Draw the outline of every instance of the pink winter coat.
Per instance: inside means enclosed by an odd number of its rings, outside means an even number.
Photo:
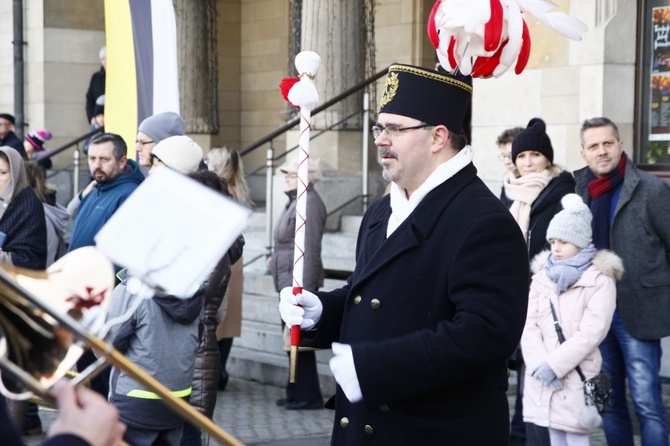
[[[523,419],[527,422],[568,432],[588,434],[590,430],[580,426],[579,417],[585,405],[582,380],[574,368],[579,365],[586,378],[590,379],[599,373],[603,361],[598,347],[608,332],[616,305],[616,282],[623,273],[623,262],[614,252],[600,249],[596,254],[591,265],[574,285],[558,297],[556,283],[547,277],[544,270],[549,251],[538,254],[532,262],[533,277],[530,289],[527,318],[521,341],[521,345],[526,365],[525,384],[523,398]],[[564,379],[564,389],[555,392],[530,375],[542,362],[547,362],[558,378]],[[549,303],[551,298],[566,340],[563,344],[559,343]]]

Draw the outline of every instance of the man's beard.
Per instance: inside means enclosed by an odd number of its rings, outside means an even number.
[[[97,171],[93,173],[93,176],[95,180],[98,184],[105,184],[109,183],[112,179],[107,175],[100,171]],[[103,176],[99,178],[95,175],[96,172],[100,172],[103,173]]]

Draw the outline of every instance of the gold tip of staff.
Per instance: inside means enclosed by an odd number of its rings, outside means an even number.
[[[298,356],[298,351],[299,347],[291,345],[290,348],[290,352],[289,375],[289,383],[296,383],[296,375]]]

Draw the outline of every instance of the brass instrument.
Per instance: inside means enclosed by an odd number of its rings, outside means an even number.
[[[76,263],[66,265],[73,251],[54,264],[47,272],[38,272],[0,265],[0,382],[3,392],[10,397],[27,398],[31,392],[48,401],[52,400],[49,389],[56,381],[67,374],[85,349],[91,349],[101,360],[97,367],[97,372],[109,364],[121,370],[159,396],[166,405],[183,418],[209,435],[218,442],[225,445],[242,445],[242,443],[184,401],[172,395],[170,390],[85,327],[85,314],[92,304],[91,299],[101,301],[99,294],[111,293],[113,286],[113,269],[111,277],[111,285],[107,284],[100,293],[87,287],[88,297],[66,285],[75,275],[86,276],[86,271],[76,272],[80,267],[106,270],[89,257],[85,258],[86,267]],[[62,312],[63,299],[52,300],[59,292],[63,293],[70,308]],[[80,375],[75,381],[83,380]]]

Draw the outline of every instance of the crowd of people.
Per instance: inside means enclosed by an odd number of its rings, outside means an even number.
[[[302,330],[296,383],[287,383],[285,397],[276,402],[288,410],[335,409],[332,445],[384,444],[588,445],[591,431],[602,424],[609,445],[633,445],[633,427],[625,394],[630,391],[643,445],[668,445],[668,429],[661,394],[661,338],[670,335],[670,259],[670,184],[637,168],[627,155],[616,124],[604,116],[585,120],[580,131],[581,155],[587,166],[573,173],[557,165],[544,119],[532,118],[525,128],[506,129],[497,140],[506,170],[500,197],[496,197],[478,177],[462,126],[473,89],[469,77],[397,63],[390,68],[373,134],[390,192],[370,206],[363,218],[357,241],[355,270],[342,288],[323,292],[324,271],[320,254],[327,209],[314,187],[321,175],[318,165],[310,160],[303,290],[295,295],[292,284],[298,161],[291,160],[282,165],[288,201],[275,226],[274,251],[268,263],[279,298],[279,311],[285,332],[297,324]],[[187,135],[180,114],[163,111],[140,122],[135,142],[137,161],[128,158],[126,142],[118,134],[102,132],[91,137],[86,154],[92,181],[65,207],[59,205],[44,179],[46,160],[32,160],[52,134],[47,130],[30,131],[22,143],[13,131],[14,117],[0,113],[0,230],[4,236],[0,263],[41,271],[67,252],[95,244],[95,235],[146,177],[166,167],[246,205],[252,205],[238,152],[224,147],[205,151]],[[239,236],[194,295],[180,297],[162,289],[146,300],[128,285],[126,271],[117,267],[117,281],[107,318],[112,319],[137,306],[131,317],[108,333],[113,346],[211,419],[218,394],[228,383],[226,364],[234,337],[240,336],[243,236]],[[151,391],[121,370],[113,368],[92,382],[92,390],[58,383],[53,392],[61,411],[47,444],[113,444],[122,438],[131,444],[201,445],[201,432],[168,410]],[[15,445],[37,415],[34,407],[12,401],[0,405],[0,431]],[[584,398],[584,382],[603,371],[609,375],[612,387],[610,407],[600,415]],[[337,384],[336,394],[323,403],[314,350],[332,348],[330,367]],[[510,368],[518,371],[518,393],[511,427],[506,393]],[[80,371],[96,359],[91,352],[77,363]],[[67,247],[63,231],[69,217],[74,222]],[[88,116],[91,125],[99,123],[94,110],[98,95]]]
[[[670,289],[666,283],[655,279],[666,275],[670,267],[666,253],[670,244],[667,210],[660,208],[669,197],[668,184],[657,177],[636,168],[628,158],[616,124],[604,116],[585,120],[580,133],[581,155],[587,166],[571,174],[552,169],[553,151],[543,123],[538,117],[513,138],[511,152],[505,145],[514,129],[505,130],[498,139],[501,159],[507,168],[501,198],[514,213],[515,198],[524,202],[531,216],[517,219],[529,245],[529,260],[534,264],[526,325],[520,348],[510,362],[519,374],[517,402],[510,432],[511,444],[544,445],[588,445],[588,434],[595,426],[578,420],[584,408],[583,381],[576,369],[582,370],[588,380],[604,369],[611,381],[611,404],[602,417],[602,425],[609,445],[632,445],[634,436],[626,395],[628,389],[632,399],[643,445],[668,445],[668,428],[663,404],[660,378],[661,338],[668,335],[664,312],[670,302]],[[551,230],[568,210],[561,204],[575,193],[587,207],[578,211],[573,198],[572,210],[581,217],[562,221],[571,223],[561,241],[572,247],[571,255],[557,262]],[[594,270],[614,284],[599,288],[596,280],[590,280],[590,290],[580,290]],[[560,287],[560,280],[569,270],[561,262],[571,263],[573,287]],[[567,341],[559,347],[554,326],[559,324],[565,327]],[[526,145],[528,154],[518,157],[527,132],[535,133],[533,144]],[[552,320],[551,302],[557,307],[558,321]],[[565,297],[593,293],[596,298]],[[575,242],[576,233],[581,233],[583,241]],[[551,248],[551,254],[537,252]]]
[[[149,176],[158,169],[169,168],[228,197],[250,206],[249,191],[244,179],[242,163],[236,151],[226,148],[216,148],[211,151],[209,170],[202,148],[185,134],[183,119],[175,112],[164,112],[148,117],[139,125],[135,146],[139,155],[137,161],[127,158],[127,144],[119,134],[101,132],[91,137],[86,154],[92,181],[73,198],[66,208],[55,201],[55,191],[45,182],[45,166],[32,161],[29,150],[22,152],[10,146],[0,146],[0,230],[4,235],[0,261],[13,266],[42,271],[58,258],[82,247],[95,245],[95,235],[145,179],[143,168]],[[168,387],[176,397],[183,398],[208,418],[213,416],[218,391],[226,387],[225,365],[233,338],[240,336],[241,316],[241,259],[244,240],[241,235],[225,254],[194,296],[175,296],[167,290],[157,290],[152,298],[146,300],[126,288],[126,271],[117,267],[117,282],[107,317],[109,321],[142,298],[139,308],[127,322],[112,327],[107,338],[112,345]],[[201,445],[201,431],[176,415],[147,389],[120,370],[108,368],[90,381],[92,389],[56,390],[55,398],[62,410],[50,433],[48,444],[116,444],[122,438],[130,444]],[[36,405],[22,401],[3,399],[0,412],[2,433],[8,432],[11,445],[21,444],[20,435],[41,433],[42,428]],[[68,417],[67,402],[58,395],[72,393],[83,417],[75,426]],[[25,142],[42,147],[47,137],[45,132],[29,132]],[[78,361],[77,368],[81,372],[98,358],[88,350]],[[90,424],[91,429],[107,429],[109,436],[87,431],[83,420],[101,416],[99,422]],[[73,220],[69,243],[65,243],[65,230],[68,220]],[[94,414],[101,404],[100,399],[109,401],[112,405]],[[12,142],[11,127],[3,123],[0,127],[9,129],[4,141]],[[235,270],[235,291],[227,292]],[[13,116],[5,114],[3,120],[13,125]]]

